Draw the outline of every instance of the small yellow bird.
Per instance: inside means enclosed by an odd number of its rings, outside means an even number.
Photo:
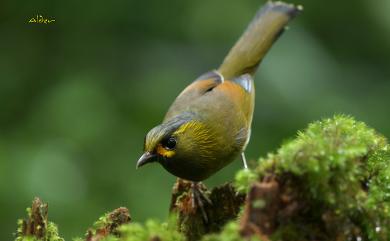
[[[244,153],[250,137],[255,95],[253,76],[260,62],[272,45],[281,34],[287,24],[303,7],[279,2],[268,2],[258,12],[241,37],[230,51],[219,68],[202,75],[186,88],[182,92],[171,105],[162,123],[150,130],[145,139],[144,148],[144,153],[137,162],[137,168],[152,162],[158,162],[168,171],[177,177],[195,182],[201,181],[206,179],[241,155],[245,168],[247,168]]]

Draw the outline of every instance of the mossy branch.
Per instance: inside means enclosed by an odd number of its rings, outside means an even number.
[[[43,202],[37,197],[33,200],[31,208],[27,208],[27,212],[28,216],[27,219],[22,219],[18,220],[18,224],[17,235],[15,241],[36,241],[40,240],[49,241],[65,241],[58,234],[57,226],[53,223],[48,221],[48,204]]]
[[[93,228],[88,231],[86,237],[77,240],[95,241],[100,240],[112,241],[171,240],[235,241],[240,240],[281,240],[285,241],[300,240],[305,241],[362,240],[385,241],[390,240],[390,148],[385,138],[364,124],[346,116],[337,116],[308,125],[307,129],[298,133],[297,137],[284,145],[278,150],[259,160],[253,171],[242,170],[238,172],[234,186],[230,184],[215,188],[209,192],[203,187],[213,204],[203,206],[209,218],[205,223],[199,210],[191,208],[190,184],[179,179],[173,188],[171,208],[172,214],[167,222],[147,221],[144,225],[131,222],[127,209],[121,208],[100,218]],[[48,206],[35,198],[31,209],[28,209],[28,219],[19,221],[16,241],[27,240],[61,241],[56,226],[47,220]]]
[[[245,195],[236,191],[232,184],[226,184],[212,189],[210,193],[207,193],[211,202],[211,203],[204,202],[204,207],[208,220],[204,220],[203,214],[199,209],[194,209],[192,202],[191,182],[185,181],[179,178],[173,188],[171,206],[170,210],[175,215],[177,215],[179,231],[190,241],[196,240],[200,240],[202,236],[208,233],[213,233],[221,231],[222,227],[229,221],[237,217],[241,207],[245,200]],[[203,185],[202,186],[203,191],[207,192],[207,188]]]

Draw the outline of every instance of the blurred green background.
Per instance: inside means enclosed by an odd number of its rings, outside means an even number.
[[[148,218],[163,219],[167,216],[171,189],[175,179],[158,165],[151,165],[136,171],[135,164],[142,151],[143,137],[149,129],[160,122],[165,112],[177,94],[200,74],[217,67],[257,10],[265,2],[258,0],[136,1],[72,1],[13,1],[0,1],[0,227],[0,240],[12,240],[17,218],[25,216],[25,207],[29,206],[35,195],[49,203],[49,218],[59,225],[60,233],[68,240],[72,237],[83,235],[87,228],[102,214],[120,206],[128,207],[134,220],[142,221]],[[338,113],[350,114],[367,123],[385,135],[390,137],[390,14],[390,0],[373,1],[361,0],[335,1],[293,0],[298,4],[303,4],[306,10],[290,24],[290,29],[279,39],[262,64],[256,78],[257,96],[252,138],[247,151],[247,158],[254,160],[277,148],[283,141],[294,136],[297,130],[305,127],[309,122]],[[210,187],[233,179],[235,171],[243,166],[239,160],[205,182]],[[48,25],[34,25],[26,22],[37,14],[56,19],[55,23]]]

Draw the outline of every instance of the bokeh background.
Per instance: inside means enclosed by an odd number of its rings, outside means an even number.
[[[102,214],[120,206],[128,207],[134,220],[143,221],[148,218],[164,219],[168,213],[171,187],[175,179],[158,165],[151,165],[136,171],[135,164],[142,151],[143,137],[149,129],[160,122],[165,112],[178,93],[200,74],[217,67],[257,10],[265,1],[259,0],[135,1],[97,1],[55,0],[15,1],[0,1],[0,240],[12,240],[17,218],[25,217],[25,209],[36,195],[49,203],[49,218],[59,225],[60,232],[68,241],[72,237],[83,235],[86,229]],[[312,121],[338,113],[351,114],[390,138],[390,0],[369,1],[365,0],[330,1],[291,0],[295,3],[304,5],[305,11],[290,24],[290,29],[279,39],[262,64],[256,78],[257,95],[252,138],[246,156],[253,161],[274,149]],[[235,173],[242,165],[238,160],[207,181],[206,185],[213,186],[233,179]],[[48,25],[28,24],[28,20],[37,14],[56,19],[55,23]]]

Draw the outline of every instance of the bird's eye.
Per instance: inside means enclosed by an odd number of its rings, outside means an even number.
[[[171,137],[169,138],[163,142],[164,149],[165,148],[170,150],[175,148],[176,144],[176,139],[173,137]]]

